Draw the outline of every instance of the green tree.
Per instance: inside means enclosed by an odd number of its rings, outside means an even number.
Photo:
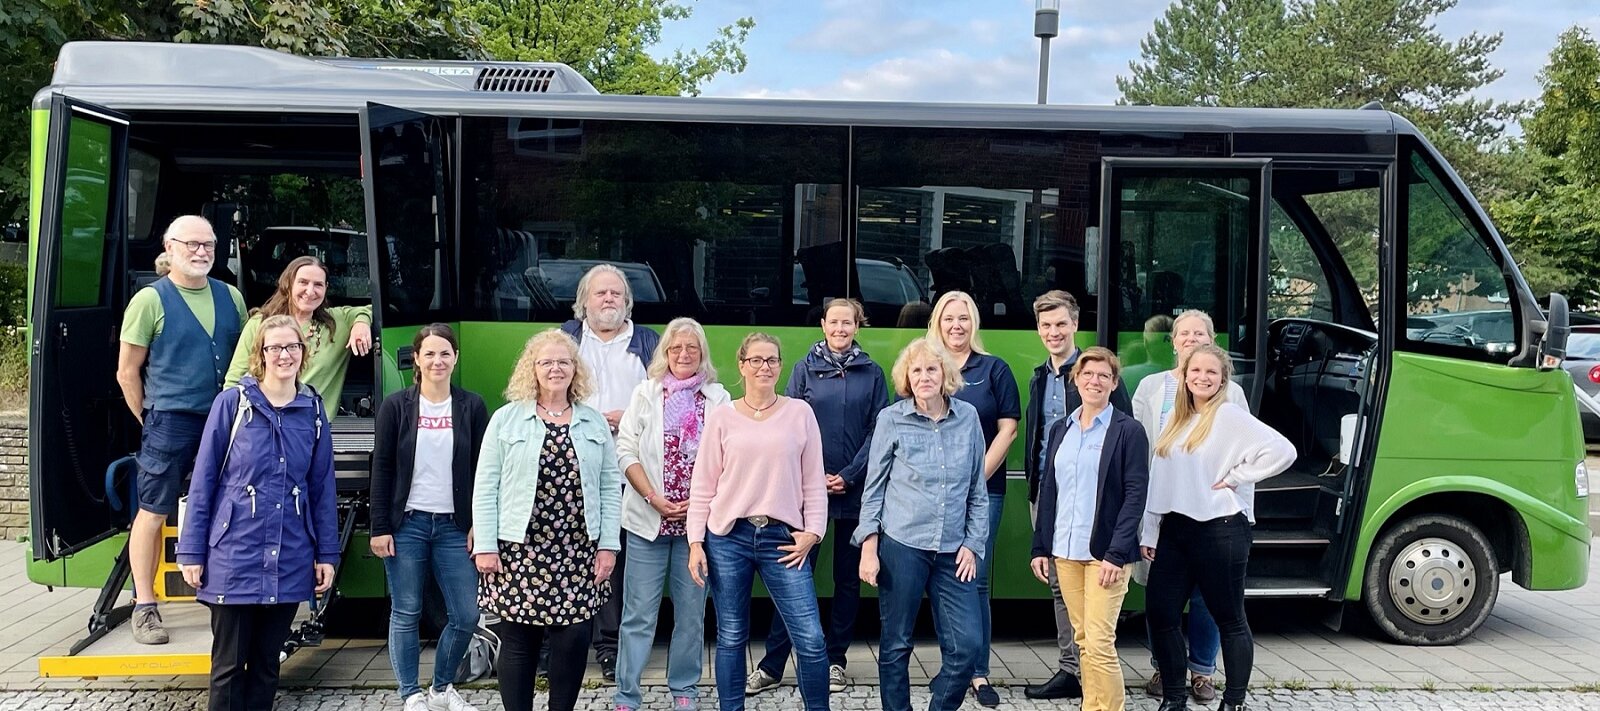
[[[1600,199],[1600,44],[1586,30],[1574,27],[1562,34],[1539,78],[1543,90],[1539,102],[1523,126],[1535,175],[1532,187],[1523,193],[1492,202],[1489,209],[1517,252],[1539,255],[1523,268],[1537,292],[1564,291],[1575,304],[1600,305]]]
[[[737,73],[745,70],[747,59],[742,46],[755,21],[747,17],[719,29],[716,37],[701,50],[677,51],[664,61],[652,57],[647,51],[660,42],[664,22],[688,19],[693,8],[671,0],[590,0],[583,2],[549,2],[545,0],[461,0],[463,13],[484,29],[483,44],[493,57],[506,60],[561,62],[573,67],[605,93],[659,95],[696,95],[701,85],[719,73]]]
[[[1355,108],[1374,100],[1414,122],[1478,191],[1494,193],[1516,176],[1503,139],[1506,125],[1520,116],[1526,105],[1475,98],[1472,94],[1503,74],[1488,59],[1501,42],[1501,35],[1472,33],[1451,42],[1435,30],[1436,17],[1456,6],[1456,0],[1178,0],[1141,45],[1141,60],[1130,63],[1131,76],[1117,78],[1125,102],[1139,104],[1244,106],[1319,108]]]

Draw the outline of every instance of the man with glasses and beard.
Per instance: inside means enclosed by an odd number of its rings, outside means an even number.
[[[133,637],[139,644],[164,644],[170,641],[157,608],[154,583],[159,558],[163,522],[177,510],[178,498],[194,464],[206,420],[214,399],[221,392],[228,365],[247,314],[242,294],[232,286],[208,276],[215,260],[217,239],[208,220],[196,215],[176,217],[162,237],[170,272],[133,295],[123,317],[116,376],[129,409],[143,426],[137,459],[137,510],[126,545],[135,589],[135,609],[132,616]]]
[[[631,289],[623,272],[611,264],[599,264],[590,269],[578,283],[573,308],[574,317],[560,328],[579,343],[579,357],[594,376],[595,391],[582,403],[601,412],[614,435],[636,386],[648,378],[647,371],[659,340],[659,334],[650,328],[635,324],[631,319],[633,304]],[[615,681],[618,634],[624,596],[621,591],[626,548],[618,552],[611,578],[614,593],[599,611],[594,644],[595,656],[607,681]]]

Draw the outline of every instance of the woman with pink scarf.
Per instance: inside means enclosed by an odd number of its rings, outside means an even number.
[[[689,548],[685,523],[691,480],[707,412],[731,401],[727,390],[716,381],[704,328],[691,318],[677,318],[666,325],[648,372],[649,378],[636,388],[616,431],[619,463],[627,479],[621,519],[629,557],[622,586],[623,610],[619,633],[615,704],[618,711],[639,709],[643,703],[639,680],[652,648],[664,587],[670,584],[675,623],[669,649],[667,677],[675,711],[696,708],[703,653],[706,589],[693,581],[688,566]]]

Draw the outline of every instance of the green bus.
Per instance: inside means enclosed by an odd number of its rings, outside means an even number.
[[[635,320],[656,326],[683,314],[706,323],[720,368],[731,374],[736,341],[755,328],[778,334],[792,358],[818,337],[818,305],[831,296],[860,297],[870,317],[860,343],[885,363],[924,329],[929,306],[944,290],[967,290],[979,305],[985,344],[1025,383],[1043,356],[1029,305],[1045,289],[1067,289],[1083,304],[1079,342],[1117,348],[1130,383],[1173,365],[1165,324],[1185,308],[1211,312],[1255,413],[1295,442],[1300,461],[1260,488],[1249,595],[1323,599],[1370,615],[1389,638],[1412,644],[1454,643],[1485,622],[1504,572],[1529,590],[1572,589],[1586,582],[1589,549],[1583,445],[1571,380],[1547,364],[1565,348],[1565,300],[1541,310],[1504,243],[1466,186],[1413,125],[1389,111],[1053,106],[761,100],[600,95],[569,67],[549,64],[304,58],[248,47],[77,42],[62,49],[53,82],[34,98],[31,225],[31,580],[50,585],[106,587],[96,624],[115,624],[113,580],[126,522],[108,466],[137,448],[138,431],[114,379],[119,317],[132,292],[150,281],[164,223],[183,213],[210,217],[221,243],[216,272],[258,306],[290,257],[314,253],[333,266],[332,302],[373,304],[381,348],[353,364],[334,428],[348,546],[337,589],[344,598],[384,597],[383,569],[366,547],[365,488],[376,402],[411,382],[410,336],[425,322],[452,322],[463,340],[459,383],[498,405],[513,361],[527,336],[569,318],[577,274],[601,260],[621,267],[635,290]],[[994,562],[996,598],[1047,598],[1027,569],[1030,532],[1020,436],[1008,462],[1009,499]]]

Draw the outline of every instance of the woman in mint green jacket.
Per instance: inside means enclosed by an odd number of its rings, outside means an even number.
[[[501,699],[507,711],[531,711],[540,644],[549,639],[549,710],[572,711],[579,696],[595,615],[612,593],[609,582],[619,546],[621,487],[616,448],[604,415],[580,403],[593,389],[593,377],[580,360],[576,341],[555,328],[531,337],[517,363],[505,393],[507,403],[491,416],[474,480],[472,552],[480,575],[480,609],[501,619],[497,630],[502,642],[498,663]]]
[[[324,401],[327,419],[331,421],[338,413],[341,395],[351,355],[367,355],[372,347],[371,306],[327,306],[325,298],[330,275],[327,268],[316,256],[302,256],[290,261],[281,274],[274,295],[246,321],[225,379],[225,387],[233,387],[248,372],[251,344],[264,319],[279,315],[289,315],[297,319],[306,347],[300,381],[314,388]]]

